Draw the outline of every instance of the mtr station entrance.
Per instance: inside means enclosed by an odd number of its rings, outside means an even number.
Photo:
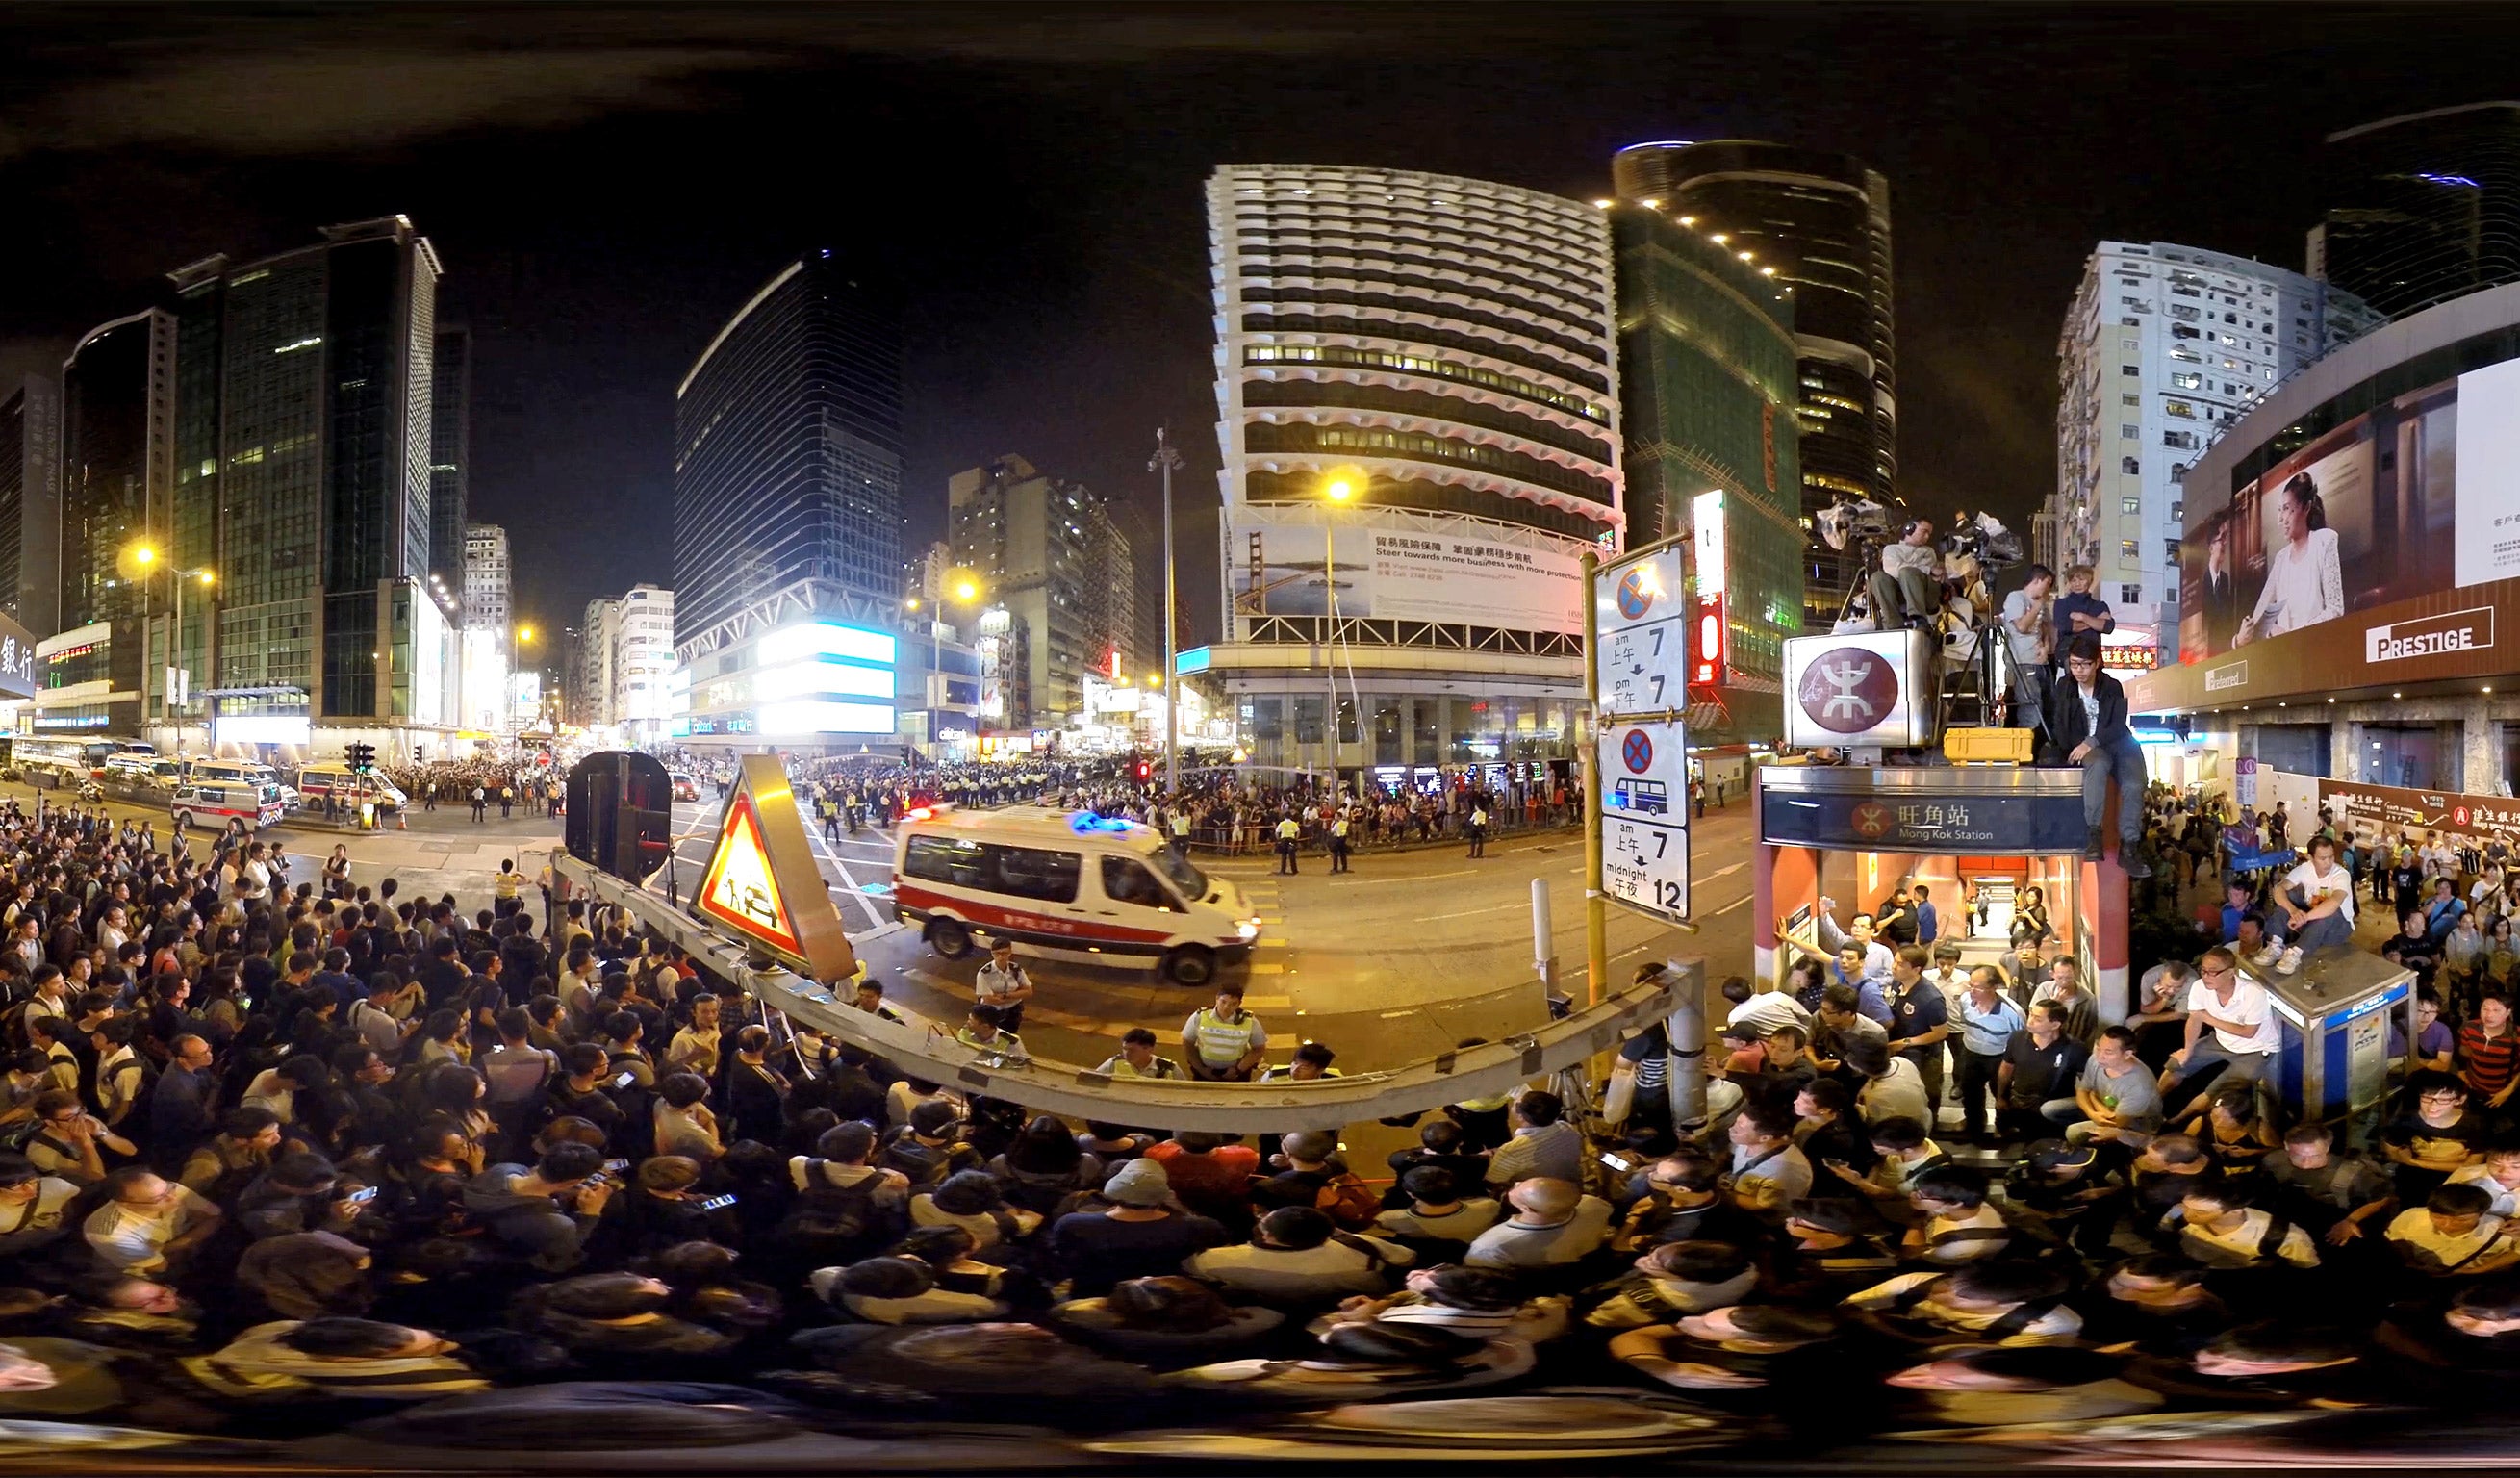
[[[1937,945],[1958,945],[1963,968],[1998,963],[2018,939],[2035,939],[2041,918],[2079,965],[2104,1021],[2115,1024],[2130,1013],[2127,877],[2114,862],[2087,861],[2080,771],[2008,766],[1856,767],[1771,765],[1755,770],[1756,844],[1753,861],[1753,959],[1762,983],[1778,987],[1797,959],[1834,960],[1820,929],[1820,900],[1833,900],[1836,929],[1851,932],[1858,918],[1879,918],[1894,895],[1923,886],[1938,918]]]

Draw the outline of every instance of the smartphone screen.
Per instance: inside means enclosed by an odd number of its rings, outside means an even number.
[[[369,1187],[350,1193],[345,1199],[354,1204],[365,1204],[375,1199],[379,1193],[379,1187]]]
[[[738,1199],[734,1193],[727,1193],[705,1199],[698,1203],[698,1208],[703,1211],[713,1211],[733,1206]]]
[[[1601,1163],[1615,1171],[1624,1173],[1633,1170],[1633,1162],[1622,1156],[1605,1152],[1598,1156]]]
[[[615,1077],[612,1085],[617,1089],[625,1089],[633,1085],[636,1080],[635,1071],[624,1071]]]
[[[608,1172],[617,1174],[629,1168],[631,1162],[625,1158],[616,1158],[605,1161],[604,1169]]]

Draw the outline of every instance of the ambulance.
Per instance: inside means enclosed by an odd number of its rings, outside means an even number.
[[[1231,882],[1213,879],[1175,854],[1153,829],[1130,821],[1032,806],[976,812],[941,806],[914,808],[898,827],[893,885],[896,918],[920,924],[930,947],[947,959],[961,959],[974,948],[974,936],[1009,940],[1045,956],[1092,963],[1151,963],[1177,984],[1195,987],[1210,983],[1220,966],[1245,962],[1261,929],[1250,906]]]

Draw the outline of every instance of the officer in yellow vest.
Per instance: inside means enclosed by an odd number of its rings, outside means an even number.
[[[1278,873],[1282,875],[1297,873],[1297,849],[1301,827],[1291,813],[1283,814],[1274,829],[1279,861]]]
[[[1181,1041],[1185,1050],[1185,1063],[1193,1078],[1203,1081],[1248,1081],[1262,1059],[1269,1038],[1257,1017],[1242,1009],[1243,988],[1228,983],[1217,988],[1214,1005],[1192,1012],[1182,1029]]]

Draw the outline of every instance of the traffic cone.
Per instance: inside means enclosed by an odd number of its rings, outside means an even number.
[[[402,808],[397,807],[397,830],[408,831],[407,816]]]

